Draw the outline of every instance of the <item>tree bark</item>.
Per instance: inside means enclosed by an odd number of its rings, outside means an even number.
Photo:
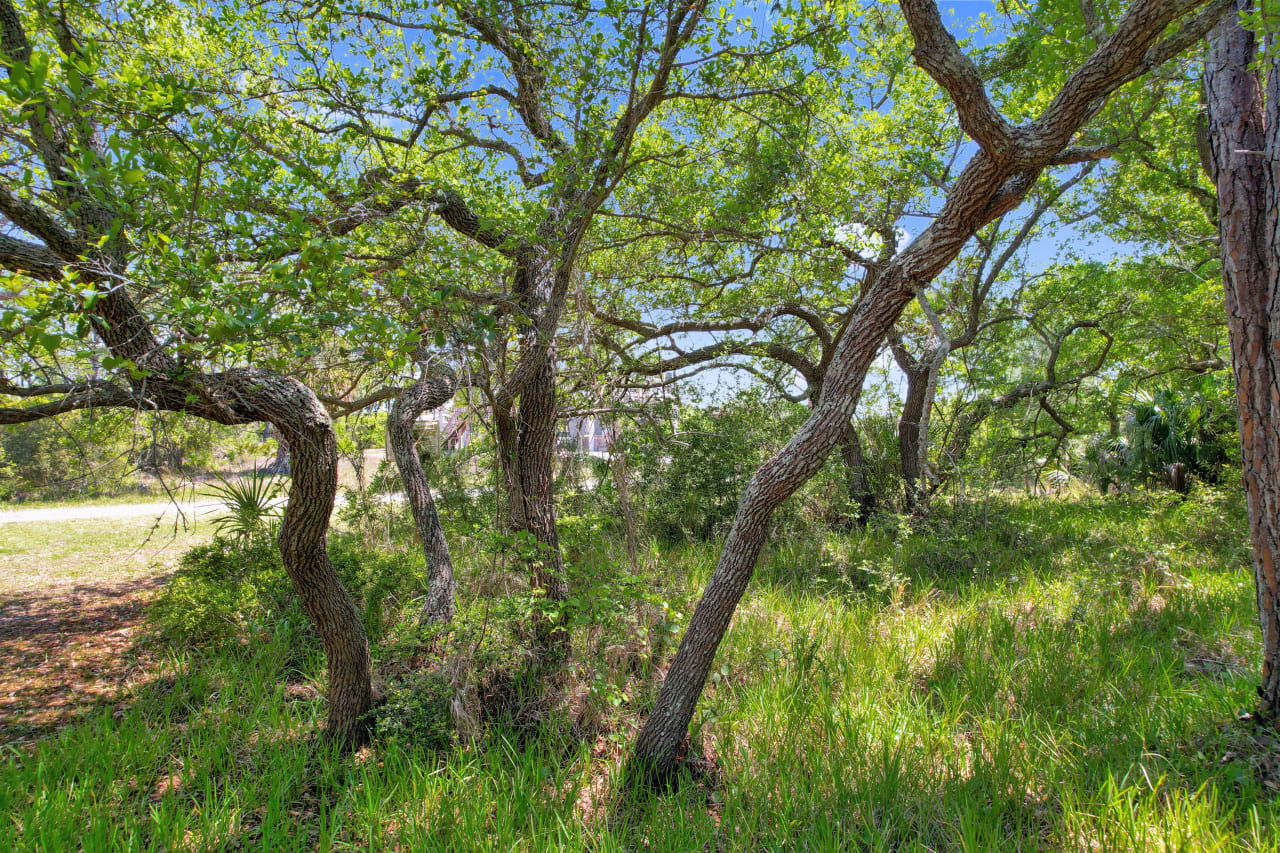
[[[914,369],[904,370],[907,378],[906,394],[898,425],[899,452],[903,477],[905,501],[908,512],[914,513],[921,507],[924,495],[923,472],[920,465],[921,429],[928,388],[928,363],[922,360]]]
[[[535,614],[534,629],[537,652],[543,665],[551,666],[568,656],[570,639],[567,627],[567,610],[561,605],[568,599],[568,590],[558,538],[554,490],[554,462],[556,442],[556,393],[553,355],[548,353],[542,365],[530,380],[521,395],[518,410],[517,459],[524,528],[532,537],[533,552],[529,561],[534,589],[540,594],[543,605]]]
[[[273,460],[264,467],[261,473],[268,475],[288,475],[290,471],[290,464],[289,460],[290,452],[288,440],[277,431],[275,436],[277,445]]]
[[[503,488],[501,503],[503,515],[503,528],[507,533],[525,529],[524,500],[519,471],[518,436],[517,420],[513,413],[498,406],[493,407],[496,443]]]
[[[1209,121],[1210,169],[1217,188],[1222,263],[1243,456],[1244,480],[1252,540],[1255,587],[1263,644],[1259,716],[1280,728],[1280,438],[1280,251],[1280,88],[1280,61],[1273,55],[1262,62],[1267,77],[1265,98],[1262,81],[1250,67],[1257,54],[1256,36],[1241,26],[1238,13],[1252,10],[1252,0],[1240,0],[1211,34],[1204,79]]]
[[[840,447],[846,475],[846,486],[849,498],[856,508],[854,520],[861,527],[865,527],[877,508],[877,499],[872,486],[862,445],[855,425],[851,422],[847,431],[840,441]]]
[[[636,742],[628,773],[633,781],[654,784],[671,778],[679,766],[678,754],[720,643],[752,575],[773,511],[821,467],[829,453],[847,430],[868,371],[884,339],[908,303],[948,265],[977,230],[1019,204],[1044,169],[1052,164],[1112,90],[1143,72],[1149,50],[1170,22],[1189,11],[1189,6],[1169,0],[1137,0],[1106,40],[1069,79],[1039,118],[1015,132],[987,100],[979,73],[947,31],[935,4],[927,0],[901,0],[916,46],[915,59],[946,89],[960,111],[961,124],[979,144],[979,150],[962,170],[935,221],[888,264],[858,304],[837,346],[824,382],[821,401],[788,444],[757,471],[745,489],[718,564],[693,614],[649,716]]]
[[[297,382],[289,392],[298,402],[290,417],[272,421],[289,442],[292,473],[288,500],[278,540],[283,564],[307,613],[315,625],[325,647],[329,677],[327,736],[347,746],[357,746],[368,740],[367,715],[372,706],[371,662],[367,639],[359,611],[342,584],[326,551],[327,532],[337,487],[338,454],[335,434],[327,412],[314,396]]]
[[[427,564],[427,594],[421,617],[426,622],[448,622],[452,620],[455,608],[455,579],[449,548],[418,453],[414,425],[421,413],[439,408],[453,396],[457,384],[452,376],[428,376],[404,389],[393,402],[387,425],[388,440],[414,520]]]

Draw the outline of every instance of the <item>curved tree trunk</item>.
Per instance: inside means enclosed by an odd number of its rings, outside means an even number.
[[[451,377],[434,376],[422,379],[402,391],[393,402],[387,425],[388,440],[415,523],[426,561],[428,577],[426,601],[421,616],[426,622],[448,622],[453,618],[455,606],[455,579],[449,548],[417,450],[414,424],[421,413],[437,409],[453,396],[456,384]]]
[[[981,227],[1018,205],[1044,169],[1058,156],[1105,97],[1133,76],[1140,76],[1147,52],[1169,23],[1187,11],[1187,6],[1159,0],[1136,0],[1107,39],[1077,70],[1038,119],[1026,127],[1026,137],[1010,135],[984,94],[975,101],[972,83],[982,86],[977,72],[947,32],[936,5],[928,0],[901,0],[916,46],[916,61],[949,90],[971,135],[977,133],[980,147],[958,177],[936,219],[885,267],[858,304],[830,362],[820,403],[784,448],[760,467],[744,491],[718,563],[693,614],[649,716],[638,737],[628,772],[632,780],[653,783],[672,777],[679,765],[679,751],[720,643],[752,575],[772,512],[820,468],[829,453],[847,430],[868,371],[884,339],[908,303],[942,271]]]
[[[342,584],[327,553],[326,539],[337,488],[338,453],[335,433],[328,413],[310,390],[296,380],[259,371],[247,371],[229,389],[254,418],[269,421],[290,447],[292,473],[287,503],[278,540],[284,568],[325,646],[329,680],[327,735],[347,747],[362,744],[367,738],[367,715],[372,706],[371,662],[367,639],[359,611]]]
[[[1263,644],[1259,716],[1280,727],[1280,398],[1280,222],[1280,60],[1273,54],[1261,62],[1267,78],[1266,97],[1258,75],[1249,67],[1258,54],[1255,36],[1240,25],[1237,13],[1252,10],[1252,0],[1241,0],[1211,34],[1204,78],[1209,117],[1210,169],[1217,188],[1222,261],[1244,465],[1244,480],[1252,538],[1255,587]]]

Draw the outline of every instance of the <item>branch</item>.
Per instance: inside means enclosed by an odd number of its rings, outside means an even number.
[[[958,111],[961,128],[991,156],[999,160],[1007,159],[1015,152],[1014,129],[999,112],[989,98],[977,68],[962,51],[943,23],[936,4],[931,0],[901,0],[900,5],[915,42],[912,55],[918,65],[946,90]]]
[[[131,393],[111,383],[93,381],[75,384],[63,384],[29,388],[14,386],[0,379],[0,396],[28,397],[59,393],[65,395],[55,401],[19,408],[0,408],[0,424],[16,424],[37,421],[76,410],[103,407],[142,406],[141,401]]]

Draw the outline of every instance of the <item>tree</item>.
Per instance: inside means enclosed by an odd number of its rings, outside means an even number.
[[[424,553],[428,572],[428,588],[421,618],[429,622],[447,622],[452,619],[455,607],[455,582],[452,562],[448,545],[417,450],[414,424],[421,413],[437,409],[453,397],[457,389],[457,376],[449,369],[430,371],[424,366],[422,377],[399,393],[394,400],[387,422],[387,440],[397,466]]]
[[[1212,33],[1203,77],[1208,111],[1209,170],[1216,185],[1221,254],[1243,456],[1244,479],[1253,548],[1254,575],[1263,643],[1262,679],[1259,688],[1259,717],[1275,726],[1280,720],[1280,403],[1275,392],[1280,383],[1280,249],[1280,58],[1271,49],[1259,60],[1258,37],[1241,23],[1241,15],[1253,12],[1253,0],[1238,0]],[[1265,41],[1268,49],[1274,46],[1274,29]]]
[[[902,0],[901,7],[915,42],[914,59],[936,80],[955,104],[960,125],[978,146],[951,189],[937,218],[888,264],[860,301],[828,369],[822,400],[788,444],[758,470],[745,491],[717,566],[685,632],[650,715],[636,742],[631,768],[634,779],[668,779],[678,765],[678,753],[721,640],[751,576],[773,511],[819,469],[846,429],[857,402],[863,380],[886,335],[908,303],[944,269],[979,230],[1018,204],[1046,168],[1087,159],[1090,152],[1070,144],[1112,92],[1185,49],[1203,36],[1222,14],[1223,4],[1211,4],[1196,14],[1202,3],[1171,0],[1136,0],[1108,34],[1099,27],[1095,49],[1046,99],[1035,117],[1016,127],[995,107],[978,70],[946,29],[935,4],[927,0]],[[1162,39],[1165,28],[1179,22],[1177,32]]]
[[[529,566],[533,585],[547,602],[563,602],[568,593],[556,527],[553,468],[557,416],[555,340],[565,302],[576,276],[582,243],[599,209],[630,170],[659,152],[636,150],[636,132],[660,105],[703,80],[716,81],[715,68],[732,58],[712,50],[701,26],[705,2],[670,4],[664,9],[508,2],[423,4],[405,1],[374,11],[333,9],[316,25],[309,11],[289,8],[293,61],[279,88],[297,101],[287,112],[320,135],[362,139],[370,149],[370,181],[385,185],[387,196],[427,204],[438,219],[473,246],[503,258],[507,290],[479,298],[500,308],[520,349],[506,365],[506,329],[499,330],[501,356],[482,391],[490,398],[513,529],[526,532],[535,544]],[[542,657],[552,663],[569,651],[562,606],[556,619],[539,619],[536,634]],[[311,62],[319,52],[353,57],[352,64]],[[372,79],[359,57],[376,57],[384,73]]]
[[[12,378],[0,377],[0,393],[23,404],[0,409],[0,423],[24,423],[87,408],[118,407],[182,413],[222,424],[269,423],[289,444],[292,478],[278,542],[284,567],[325,646],[329,673],[327,735],[348,746],[363,741],[372,700],[370,654],[360,614],[337,576],[325,546],[337,482],[337,445],[330,414],[312,389],[283,371],[254,365],[257,333],[263,328],[304,348],[305,325],[263,308],[263,292],[279,286],[279,299],[295,301],[312,286],[307,270],[328,271],[326,239],[349,233],[390,210],[361,195],[332,194],[305,216],[243,216],[245,211],[282,211],[281,198],[300,195],[276,161],[245,154],[240,127],[226,128],[231,105],[202,89],[206,111],[191,107],[198,99],[190,79],[165,68],[139,73],[169,21],[157,18],[141,39],[123,23],[104,40],[105,24],[90,11],[84,13],[82,33],[60,12],[42,9],[23,14],[8,0],[0,0],[0,62],[5,68],[5,159],[0,181],[0,212],[10,226],[0,237],[0,266],[21,298],[6,316],[5,341],[18,366]],[[204,170],[229,177],[215,194],[204,192]],[[192,239],[199,228],[208,244]]]

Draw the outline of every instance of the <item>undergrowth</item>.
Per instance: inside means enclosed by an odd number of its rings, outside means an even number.
[[[247,553],[221,541],[191,551],[153,618],[170,643],[170,659],[154,679],[28,751],[11,751],[0,768],[0,832],[15,850],[723,850],[1277,850],[1277,745],[1238,716],[1251,705],[1259,651],[1245,524],[1236,498],[1205,489],[1190,500],[1136,497],[1067,501],[991,499],[941,509],[925,522],[881,516],[865,533],[812,532],[774,539],[734,621],[694,720],[691,744],[716,771],[667,795],[628,800],[621,797],[620,766],[716,556],[715,543],[651,544],[631,572],[615,535],[585,520],[570,535],[574,661],[549,686],[524,683],[529,639],[521,627],[536,602],[490,538],[450,531],[460,581],[458,618],[447,630],[417,625],[422,565],[411,547],[371,554],[339,539],[334,558],[367,615],[383,704],[372,748],[338,757],[313,735],[323,715],[324,656],[292,599],[268,545]]]

